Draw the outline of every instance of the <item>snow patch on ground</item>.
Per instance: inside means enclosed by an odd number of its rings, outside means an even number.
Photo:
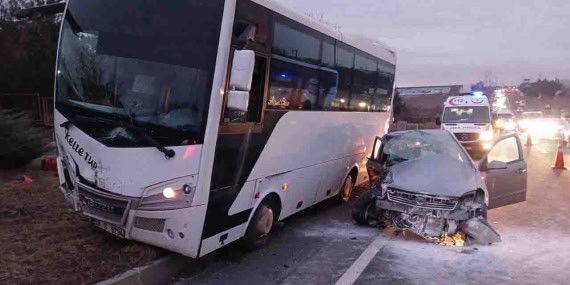
[[[379,235],[378,229],[356,226],[352,223],[335,221],[325,224],[315,224],[303,229],[298,230],[300,234],[306,237],[318,237],[320,238],[325,236],[329,238],[338,239],[363,238],[369,239],[373,236]]]

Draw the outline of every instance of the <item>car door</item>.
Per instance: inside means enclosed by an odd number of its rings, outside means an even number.
[[[379,137],[377,137],[374,142],[372,150],[372,153],[367,163],[367,169],[370,182],[371,183],[375,182],[380,176],[382,169],[383,169],[381,159],[382,143],[382,139]]]
[[[489,208],[494,208],[526,201],[527,185],[527,167],[522,149],[522,145],[517,135],[509,135],[502,138],[496,142],[492,148],[481,162],[481,169],[489,194]]]

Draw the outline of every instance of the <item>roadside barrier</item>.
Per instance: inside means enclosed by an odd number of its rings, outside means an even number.
[[[556,156],[555,163],[553,167],[553,169],[563,170],[567,170],[566,169],[564,161],[564,154],[563,149],[564,143],[564,139],[562,139],[559,141],[557,154]]]

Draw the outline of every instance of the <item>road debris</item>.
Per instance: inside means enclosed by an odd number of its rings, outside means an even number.
[[[21,182],[25,184],[29,184],[33,182],[33,179],[29,178],[31,177],[26,176],[22,176],[20,180]]]

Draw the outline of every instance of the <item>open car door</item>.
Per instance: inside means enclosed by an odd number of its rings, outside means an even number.
[[[524,157],[522,145],[518,136],[514,134],[503,137],[497,141],[485,157],[481,160],[480,169],[483,175],[489,194],[489,208],[494,208],[526,201],[527,185],[527,165]]]
[[[382,139],[379,137],[377,137],[374,142],[374,143],[371,156],[368,161],[367,164],[367,170],[369,178],[371,184],[377,180],[380,176],[380,174],[382,170],[381,155],[382,145]]]

